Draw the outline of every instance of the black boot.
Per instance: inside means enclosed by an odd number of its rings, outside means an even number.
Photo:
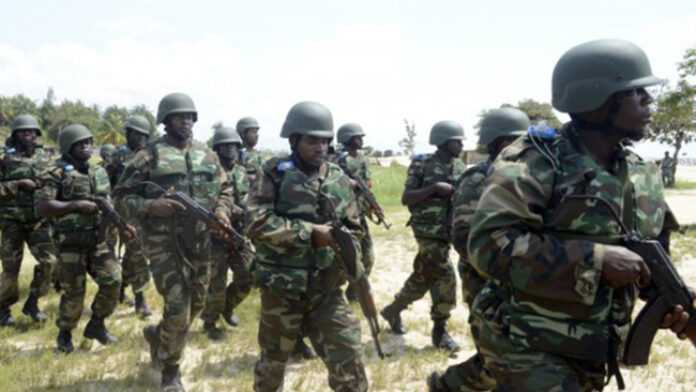
[[[151,361],[153,368],[157,369],[161,369],[161,363],[158,357],[159,337],[158,331],[156,326],[152,325],[147,325],[143,330],[143,334],[147,343],[148,343],[150,349]]]
[[[457,343],[453,340],[446,330],[446,326],[447,320],[438,320],[434,321],[434,325],[432,331],[432,341],[433,345],[437,348],[446,350],[452,352],[457,352],[460,348]]]
[[[0,327],[7,327],[14,326],[16,322],[15,321],[15,320],[12,316],[11,312],[9,308],[2,308],[4,309],[0,309]]]
[[[219,341],[223,340],[226,336],[225,332],[221,329],[217,327],[215,322],[204,322],[203,328],[207,335],[210,340],[215,341]]]
[[[181,380],[181,377],[178,365],[168,365],[163,368],[162,373],[162,380],[161,387],[163,392],[185,392],[185,390]]]
[[[90,339],[95,339],[103,345],[108,345],[116,342],[117,340],[115,336],[111,335],[104,325],[104,319],[98,318],[93,316],[88,323],[85,328],[84,333],[84,337]]]
[[[60,330],[57,339],[57,351],[67,354],[71,353],[75,350],[72,341],[72,336],[70,330]]]
[[[128,306],[134,306],[134,303],[132,299],[126,294],[125,289],[126,287],[122,285],[120,289],[119,302]]]
[[[444,383],[439,372],[432,372],[429,376],[427,380],[428,392],[450,392],[450,390]]]
[[[22,309],[22,313],[30,317],[35,322],[43,322],[47,320],[47,315],[40,310],[38,306],[38,298],[32,293],[30,293]]]
[[[238,326],[240,321],[239,317],[234,314],[234,307],[230,304],[226,303],[225,309],[224,310],[222,314],[222,316],[226,323],[231,326],[234,327]]]
[[[403,308],[398,307],[394,302],[386,307],[380,312],[382,316],[388,323],[393,333],[401,335],[405,334],[406,332],[401,320],[400,313],[403,309]]]
[[[294,349],[292,355],[293,359],[298,361],[305,360],[310,360],[316,358],[317,355],[311,347],[306,344],[303,338],[298,338]]]
[[[146,318],[152,315],[152,313],[147,304],[144,296],[142,292],[137,292],[139,293],[135,293],[135,313],[142,318]]]

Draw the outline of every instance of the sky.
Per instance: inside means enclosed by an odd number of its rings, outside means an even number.
[[[113,104],[129,106],[144,104],[154,111],[161,97],[173,91],[185,92],[194,98],[199,114],[194,136],[204,141],[212,134],[211,125],[219,120],[231,126],[242,116],[255,116],[261,124],[260,147],[285,149],[288,142],[278,137],[287,110],[298,101],[319,101],[333,112],[335,128],[346,122],[358,122],[366,131],[365,143],[380,149],[398,149],[397,141],[405,135],[404,118],[416,123],[417,152],[428,151],[427,138],[431,125],[440,120],[456,120],[464,126],[469,145],[475,144],[477,115],[483,110],[529,98],[549,102],[551,73],[558,58],[570,47],[597,38],[622,38],[640,45],[650,57],[654,74],[674,82],[678,78],[676,66],[687,48],[696,47],[696,0],[666,0],[654,2],[583,0],[476,1],[361,0],[341,1],[207,1],[149,0],[129,1],[36,0],[29,2],[12,1],[4,3],[0,33],[0,95],[24,94],[39,102],[52,86],[58,99],[78,99],[104,107]],[[645,143],[637,148],[644,155],[660,157],[665,147]],[[685,149],[688,155],[696,158],[696,145]]]

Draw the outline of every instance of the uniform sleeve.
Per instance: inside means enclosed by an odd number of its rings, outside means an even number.
[[[468,253],[466,248],[470,230],[470,224],[478,203],[480,196],[481,186],[485,179],[485,173],[475,170],[463,174],[453,197],[453,202],[452,206],[453,210],[452,237],[452,241],[455,248],[462,258],[468,259]]]
[[[144,217],[151,201],[143,197],[139,190],[141,183],[149,179],[149,165],[150,157],[147,150],[141,150],[136,154],[132,160],[127,163],[121,176],[118,181],[114,191],[114,200],[115,206],[120,215],[124,217],[127,221],[138,221]]]
[[[413,160],[410,165],[407,172],[407,177],[405,183],[405,191],[409,191],[416,190],[422,187],[423,179],[423,164],[421,161]]]
[[[232,211],[235,207],[234,185],[231,178],[228,177],[219,161],[217,155],[213,153],[212,158],[216,161],[217,170],[215,174],[215,180],[221,184],[221,189],[214,208],[214,212],[223,214],[227,216],[231,215]]]
[[[593,304],[600,282],[604,245],[584,240],[562,240],[552,234],[545,228],[542,213],[548,207],[553,185],[553,171],[546,160],[533,150],[512,161],[497,159],[472,220],[468,248],[471,264],[485,277],[494,279],[530,296],[572,303]]]
[[[42,201],[54,200],[57,198],[60,185],[60,175],[57,169],[45,169],[39,176],[39,182],[43,185],[35,191],[35,198],[36,202],[44,200]]]
[[[18,192],[18,180],[9,180],[7,181],[0,181],[0,199],[13,200],[16,196]]]
[[[249,194],[248,203],[248,211],[250,219],[249,236],[254,242],[265,243],[274,247],[290,248],[311,247],[311,235],[313,228],[313,224],[304,220],[287,218],[276,214],[275,209],[276,184],[273,179],[273,173],[271,168],[264,168],[262,177],[253,184]]]
[[[369,184],[372,178],[372,174],[369,167],[369,159],[366,157],[365,156],[363,160],[364,170],[365,182]]]

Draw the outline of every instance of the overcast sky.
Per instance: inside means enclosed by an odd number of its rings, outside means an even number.
[[[640,2],[623,0],[545,1],[362,1],[176,1],[172,0],[64,1],[4,1],[0,26],[0,95],[24,94],[38,101],[52,85],[59,99],[78,99],[103,106],[144,104],[155,111],[160,97],[175,90],[191,94],[200,112],[194,135],[203,141],[211,134],[210,125],[219,120],[233,125],[239,117],[252,115],[262,124],[260,144],[277,150],[287,144],[277,136],[288,109],[299,100],[314,100],[327,105],[333,113],[336,127],[348,121],[362,124],[367,134],[366,143],[381,148],[394,148],[404,133],[403,118],[416,122],[419,151],[427,151],[427,135],[432,124],[445,118],[462,122],[471,143],[476,137],[473,127],[481,110],[529,98],[550,102],[550,77],[555,62],[565,50],[581,42],[601,38],[622,38],[635,42],[647,52],[656,75],[675,81],[676,65],[687,48],[696,46],[696,0],[671,0]],[[649,155],[661,155],[662,148],[640,148]],[[690,147],[690,156],[696,156],[696,148]]]

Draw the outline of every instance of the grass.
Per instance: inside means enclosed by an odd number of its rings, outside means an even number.
[[[691,190],[696,189],[696,181],[677,180],[675,186],[669,189],[682,190]]]

